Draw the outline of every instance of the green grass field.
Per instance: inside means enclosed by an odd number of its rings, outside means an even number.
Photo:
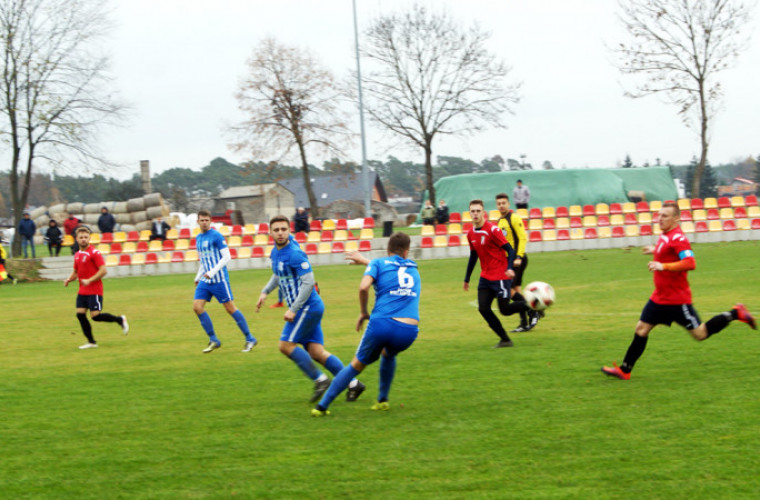
[[[368,410],[377,392],[377,365],[370,366],[361,377],[369,389],[356,404],[337,399],[328,418],[309,417],[312,383],[277,350],[282,308],[253,313],[258,294],[269,274],[260,270],[232,272],[232,288],[260,344],[250,353],[242,354],[243,336],[218,303],[208,305],[224,347],[207,356],[200,352],[208,341],[191,309],[193,275],[106,280],[105,311],[129,316],[131,332],[126,338],[114,324],[93,324],[100,349],[79,351],[84,340],[73,312],[76,289],[49,282],[0,286],[3,307],[0,358],[0,498],[161,498],[690,498],[756,498],[759,489],[760,334],[737,322],[704,343],[697,343],[680,327],[656,329],[629,382],[602,376],[600,366],[622,360],[639,313],[653,288],[645,257],[635,249],[532,254],[527,278],[552,283],[559,300],[533,332],[513,335],[515,348],[492,349],[497,339],[477,313],[474,290],[462,292],[465,259],[419,262],[423,282],[421,334],[411,349],[400,356],[388,413]],[[703,320],[741,300],[760,314],[758,242],[694,245],[699,268],[690,274],[695,304]],[[327,348],[348,363],[360,336],[352,330],[358,313],[357,289],[363,268],[349,265],[315,268],[327,309],[323,323]],[[519,320],[512,316],[501,320],[511,329]]]

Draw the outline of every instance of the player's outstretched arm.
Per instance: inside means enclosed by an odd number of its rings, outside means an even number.
[[[370,259],[367,258],[357,251],[354,251],[346,253],[345,260],[350,261],[350,263],[362,265],[366,265],[370,263]]]
[[[360,331],[364,321],[369,319],[370,317],[368,310],[369,291],[374,282],[374,278],[369,275],[364,275],[360,283],[359,290],[359,297],[360,313],[357,320],[356,329],[357,333]]]

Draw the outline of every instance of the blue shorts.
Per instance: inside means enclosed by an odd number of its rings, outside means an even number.
[[[321,321],[324,311],[324,303],[310,306],[305,306],[300,309],[292,322],[287,322],[279,340],[301,344],[305,346],[310,343],[324,344],[323,333],[321,327]]]
[[[487,289],[492,291],[497,298],[508,299],[510,298],[510,291],[512,287],[512,280],[488,280],[482,277],[479,278],[478,289]]]
[[[103,295],[77,295],[76,304],[76,309],[87,309],[91,311],[101,311],[103,303]]]
[[[224,281],[217,283],[208,283],[204,281],[199,281],[195,291],[194,299],[199,300],[210,301],[212,297],[215,297],[220,304],[222,304],[234,300],[232,292],[228,282]]]
[[[370,319],[356,352],[356,357],[362,364],[367,365],[377,361],[384,348],[390,356],[394,356],[410,347],[417,337],[419,329],[417,325],[411,325],[397,321],[391,318]]]
[[[670,326],[674,321],[688,330],[696,329],[701,323],[700,319],[696,311],[691,304],[673,305],[663,305],[655,303],[650,299],[643,309],[640,317],[640,321],[653,325],[661,324]]]

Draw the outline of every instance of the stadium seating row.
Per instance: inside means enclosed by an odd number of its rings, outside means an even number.
[[[177,262],[197,262],[199,259],[197,251],[193,249],[182,251],[175,250],[171,251],[146,252],[138,253],[111,253],[106,256],[106,266],[155,264]],[[352,240],[345,242],[333,242],[307,243],[304,248],[305,252],[310,255],[319,254],[341,253],[355,251],[367,252],[372,250],[371,242],[367,240]],[[230,248],[230,252],[233,259],[255,258],[264,258],[270,254],[272,247],[263,247],[252,247]]]

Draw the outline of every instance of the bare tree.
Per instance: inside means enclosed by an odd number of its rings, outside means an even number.
[[[505,64],[487,51],[486,45],[491,33],[483,32],[477,24],[465,29],[446,13],[434,13],[419,5],[414,5],[407,12],[379,17],[369,27],[361,54],[370,61],[369,72],[363,83],[368,100],[367,109],[371,118],[389,131],[422,148],[425,153],[426,186],[431,200],[436,203],[432,167],[432,142],[438,134],[469,135],[490,126],[503,127],[504,113],[511,112],[510,105],[517,102],[520,84],[506,85],[506,78],[510,70]]]
[[[102,160],[94,145],[95,134],[103,123],[118,118],[123,107],[113,98],[108,85],[107,71],[108,57],[99,54],[100,43],[110,26],[106,0],[3,0],[0,4],[0,48],[2,59],[0,86],[0,134],[10,149],[10,187],[15,223],[19,222],[28,199],[34,163],[39,159],[55,163],[72,156],[79,161]],[[17,238],[14,242],[14,253],[18,254],[21,241]]]
[[[698,194],[707,159],[710,138],[709,127],[722,102],[723,92],[717,77],[720,72],[730,67],[749,41],[743,30],[750,19],[750,11],[754,4],[733,0],[618,0],[621,13],[619,17],[631,39],[614,48],[621,73],[639,76],[635,91],[626,92],[629,97],[637,98],[654,94],[661,94],[678,107],[678,112],[687,126],[697,128],[701,143],[701,151],[694,175],[691,192]]]
[[[308,195],[313,218],[319,215],[318,203],[311,186],[307,150],[311,146],[319,146],[337,156],[342,156],[341,145],[350,139],[350,131],[346,123],[345,112],[341,107],[342,95],[331,72],[321,66],[308,51],[286,46],[271,38],[263,40],[247,63],[248,73],[242,80],[237,94],[238,106],[249,118],[231,129],[241,138],[233,147],[237,151],[248,150],[254,158],[269,154],[279,154],[281,159],[296,149],[300,159],[304,185]]]

